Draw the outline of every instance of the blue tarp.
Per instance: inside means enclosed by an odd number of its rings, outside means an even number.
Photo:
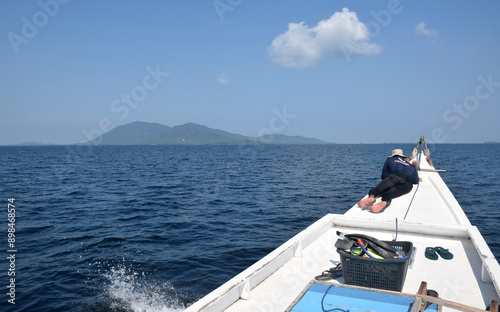
[[[314,283],[310,287],[301,299],[293,308],[290,312],[317,312],[328,311],[337,312],[344,311],[357,312],[361,311],[378,312],[410,312],[411,306],[415,299],[410,297],[389,294],[385,294],[374,291],[355,289],[340,287],[332,287]],[[432,304],[424,311],[437,311],[437,304]]]

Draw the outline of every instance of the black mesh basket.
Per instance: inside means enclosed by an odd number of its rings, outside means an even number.
[[[366,258],[359,256],[355,256],[342,250],[337,249],[341,259],[344,279],[345,284],[354,285],[365,287],[397,291],[401,291],[403,287],[406,276],[409,261],[412,255],[413,250],[413,246],[412,242],[384,241],[393,247],[404,250],[407,256],[405,259],[382,259]]]

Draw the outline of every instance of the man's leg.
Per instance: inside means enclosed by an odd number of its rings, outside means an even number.
[[[393,177],[391,180],[396,183],[391,183],[391,181],[388,181],[387,185],[393,184],[391,187],[382,193],[382,201],[370,207],[370,212],[377,213],[389,205],[392,199],[399,197],[410,192],[413,186],[410,180],[406,177],[401,175],[402,176]]]
[[[370,190],[368,194],[369,195],[367,198],[363,199],[358,202],[358,206],[361,208],[364,208],[369,205],[375,202],[376,197],[378,197],[385,192],[391,189],[392,186],[395,181],[393,181],[394,179],[389,176],[387,178],[383,180],[374,188]]]

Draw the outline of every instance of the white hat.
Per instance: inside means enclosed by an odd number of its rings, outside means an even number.
[[[394,151],[393,149],[390,157],[396,156],[400,156],[406,158],[406,156],[404,154],[402,149],[394,149]]]

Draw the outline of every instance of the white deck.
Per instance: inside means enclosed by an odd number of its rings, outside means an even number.
[[[433,172],[434,168],[429,165],[425,160],[422,160],[420,166],[419,177],[421,181],[419,185],[415,185],[410,193],[397,199],[393,200],[392,204],[380,213],[376,214],[371,213],[368,209],[361,209],[356,205],[344,214],[353,218],[361,218],[371,220],[395,220],[397,217],[399,221],[404,220],[408,222],[426,224],[455,225],[471,225],[468,219],[457,201],[440,176],[437,172]],[[411,201],[411,206],[408,210],[408,208]]]
[[[390,206],[377,215],[355,205],[343,215],[327,215],[297,235],[246,270],[191,306],[185,311],[284,311],[312,279],[324,270],[334,266],[340,259],[334,245],[338,238],[336,231],[367,234],[383,240],[392,240],[396,234],[396,217],[398,221],[398,241],[411,241],[416,248],[414,261],[408,270],[403,292],[416,294],[422,280],[427,281],[429,289],[437,290],[441,298],[483,309],[494,299],[499,299],[498,279],[500,275],[500,267],[476,227],[472,226],[460,206],[437,172],[420,171],[419,175],[421,180],[418,190],[414,187],[411,193],[394,200]],[[450,260],[439,259],[435,261],[424,258],[425,247],[441,246],[450,250],[454,255],[454,259]],[[415,191],[417,191],[406,218],[408,207]],[[422,164],[422,169],[433,169],[432,167]],[[454,311],[445,307],[442,311]],[[343,279],[339,277],[338,281],[342,283]]]

